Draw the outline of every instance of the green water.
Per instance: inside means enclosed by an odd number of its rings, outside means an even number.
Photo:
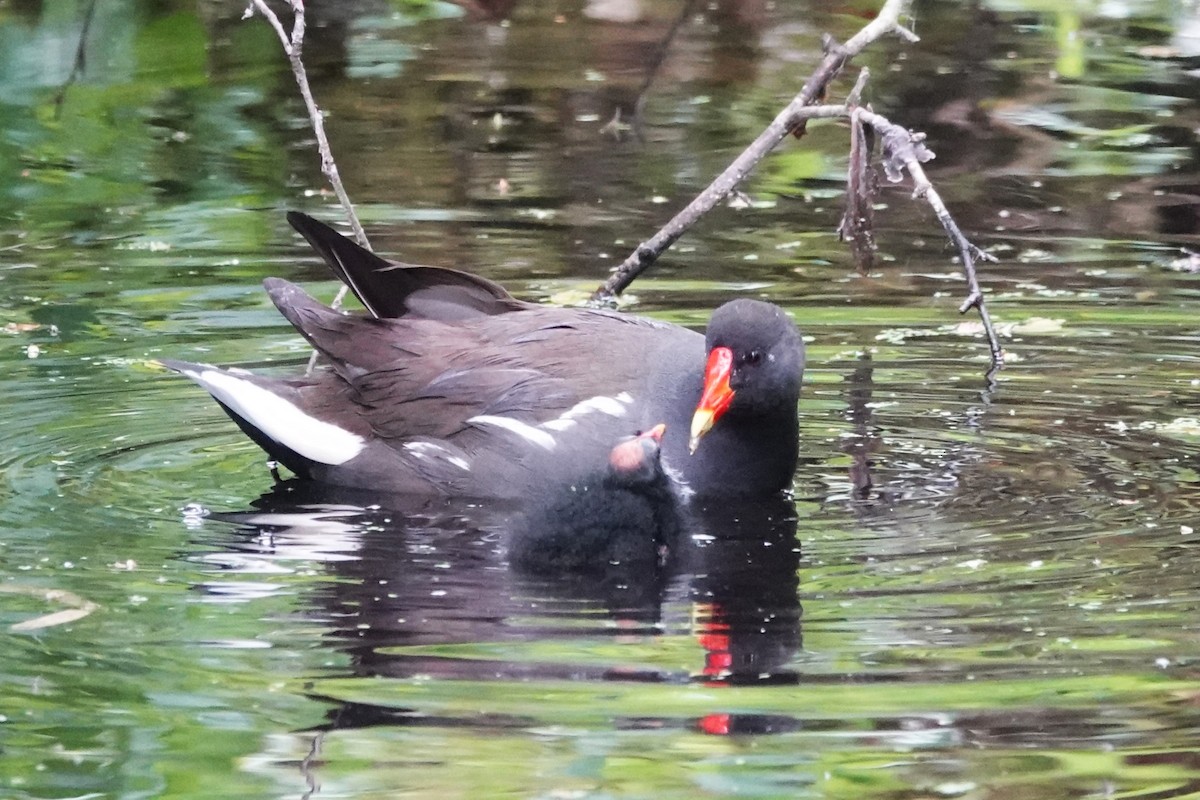
[[[1194,2],[917,2],[918,46],[885,39],[864,57],[874,109],[929,135],[931,176],[967,234],[1001,259],[981,273],[1010,361],[992,386],[983,378],[988,352],[973,319],[956,316],[963,285],[931,212],[900,187],[885,189],[877,216],[881,261],[862,277],[836,236],[847,131],[828,123],[775,152],[745,185],[754,205],[714,211],[632,289],[634,311],[693,325],[737,293],[769,297],[793,312],[809,343],[794,501],[703,511],[665,568],[588,580],[525,577],[503,563],[508,510],[477,503],[412,503],[276,489],[259,453],[200,390],[148,362],[171,356],[284,373],[302,368],[307,348],[264,298],[261,278],[281,275],[330,298],[335,284],[282,218],[293,207],[338,221],[286,63],[262,19],[242,20],[240,2],[97,2],[81,71],[71,77],[87,3],[9,0],[0,14],[0,798],[270,797],[791,798],[1174,798],[1200,795],[1200,262],[1200,172],[1198,168],[1200,13]],[[378,250],[409,261],[461,266],[542,301],[587,289],[724,167],[794,93],[820,54],[819,34],[851,35],[876,4],[719,2],[695,7],[664,50],[681,3],[520,3],[490,18],[480,5],[311,2],[307,58],[343,176]],[[662,54],[635,125],[602,131],[618,107],[629,124],[639,91]]]

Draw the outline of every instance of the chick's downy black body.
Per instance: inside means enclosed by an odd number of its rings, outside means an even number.
[[[530,574],[549,574],[598,572],[616,566],[626,566],[659,562],[677,537],[680,527],[680,504],[662,467],[660,445],[662,425],[647,432],[621,441],[612,450],[604,467],[552,488],[541,501],[533,506],[513,532],[509,548],[509,562],[516,568]]]

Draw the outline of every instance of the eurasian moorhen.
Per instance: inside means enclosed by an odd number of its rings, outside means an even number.
[[[170,360],[161,362],[205,388],[249,437],[297,475],[321,482],[390,492],[488,497],[534,498],[548,485],[603,461],[618,435],[665,421],[662,453],[666,471],[685,491],[708,495],[765,496],[789,488],[798,456],[797,406],[804,363],[804,343],[789,317],[773,304],[747,299],[729,301],[713,313],[706,336],[660,321],[597,309],[548,307],[518,300],[491,281],[456,270],[400,264],[379,258],[315,219],[295,212],[287,216],[374,316],[352,315],[328,308],[285,279],[269,278],[263,284],[277,308],[329,363],[331,368],[296,378],[268,378],[243,371]]]

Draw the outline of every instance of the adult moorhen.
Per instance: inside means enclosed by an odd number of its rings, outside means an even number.
[[[163,359],[162,363],[205,388],[249,437],[297,475],[321,482],[390,492],[487,497],[533,498],[546,486],[602,462],[618,436],[665,421],[662,455],[668,473],[684,490],[705,495],[766,496],[789,488],[798,456],[798,402],[804,363],[804,342],[788,316],[775,305],[745,298],[730,301],[714,311],[705,336],[675,325],[606,310],[550,307],[518,300],[491,281],[456,270],[399,264],[378,257],[311,217],[293,211],[287,217],[374,316],[348,314],[328,308],[285,279],[269,278],[263,284],[276,307],[329,363],[330,368],[302,378],[270,378],[237,370]]]

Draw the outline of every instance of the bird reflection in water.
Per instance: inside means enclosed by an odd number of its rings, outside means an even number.
[[[263,573],[253,562],[323,561],[333,580],[310,585],[305,612],[329,630],[330,645],[349,655],[351,675],[463,680],[701,681],[711,686],[799,682],[799,676],[787,667],[802,643],[795,505],[785,500],[684,505],[670,495],[626,500],[620,523],[604,535],[588,501],[559,497],[535,506],[376,496],[303,482],[285,482],[258,499],[250,511],[212,516],[238,526],[222,551],[199,556],[224,568],[205,589],[228,596],[230,572]],[[687,631],[703,653],[688,671],[519,659],[461,658],[433,653],[419,646],[541,641],[581,636],[637,636],[638,640]],[[715,712],[699,720],[663,719],[661,725],[687,725],[710,734],[789,728],[785,721]],[[384,707],[341,703],[331,715],[330,727],[382,724],[425,724]],[[567,547],[559,538],[585,528],[591,539],[584,547]],[[636,481],[601,483],[597,495],[629,491]],[[536,556],[538,544],[556,552],[553,558]],[[629,441],[651,450],[644,436]]]

